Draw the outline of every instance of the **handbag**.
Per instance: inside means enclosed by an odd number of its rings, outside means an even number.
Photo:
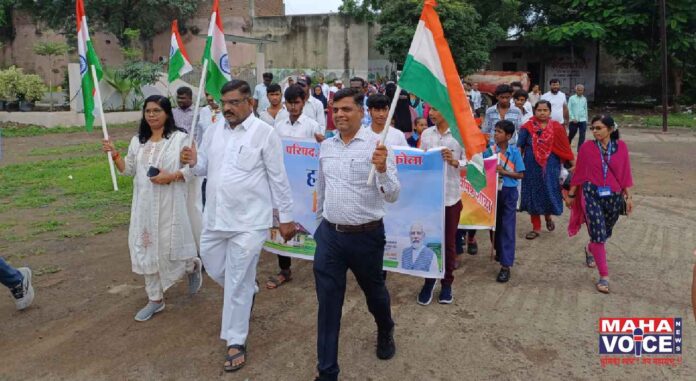
[[[627,210],[627,204],[625,196],[622,194],[620,198],[619,205],[618,204],[619,211],[619,215],[623,215],[626,216],[628,215]],[[615,174],[613,170],[610,165],[607,165],[612,174],[618,182],[618,178]],[[623,190],[623,185],[622,188]]]

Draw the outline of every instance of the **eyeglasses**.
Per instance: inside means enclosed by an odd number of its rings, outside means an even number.
[[[239,106],[239,105],[248,100],[248,97],[246,97],[239,99],[227,100],[221,99],[221,103],[224,105],[227,105],[235,107]]]
[[[591,131],[598,131],[603,129],[605,127],[596,127],[592,126],[588,128]]]
[[[146,115],[156,115],[160,114],[164,112],[164,110],[160,109],[152,109],[150,110],[145,110],[144,113]]]

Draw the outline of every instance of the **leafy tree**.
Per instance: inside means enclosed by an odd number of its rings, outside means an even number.
[[[554,46],[572,45],[590,41],[599,41],[615,57],[621,60],[624,64],[634,67],[650,79],[659,76],[661,65],[660,22],[658,3],[653,0],[636,0],[628,2],[621,0],[522,0],[523,21],[519,26],[531,40]],[[673,95],[681,96],[684,79],[696,70],[696,7],[693,0],[667,0],[667,47],[673,87]]]
[[[360,1],[356,0],[343,0],[342,5],[338,7],[339,14],[350,16],[359,21],[373,22],[376,18],[376,14],[381,8],[384,1],[382,0],[364,0]]]
[[[60,71],[54,67],[54,58],[57,56],[63,56],[69,51],[69,47],[65,43],[59,42],[53,42],[47,41],[35,44],[33,49],[35,54],[48,57],[50,70],[51,72],[49,76],[49,92],[53,91],[53,77],[55,73]],[[53,98],[51,95],[50,100],[50,111],[53,111]]]
[[[114,34],[123,47],[130,42],[127,30],[131,29],[140,30],[139,38],[148,51],[152,51],[151,40],[159,33],[168,29],[172,19],[186,20],[194,15],[201,2],[197,0],[86,0],[85,5],[85,11],[91,28],[105,31]],[[43,22],[50,28],[60,31],[70,39],[74,39],[75,31],[75,0],[16,0],[18,8],[30,11],[36,20]]]
[[[489,54],[496,42],[506,37],[506,31],[494,21],[483,23],[479,14],[473,6],[460,0],[439,0],[436,10],[439,16],[459,73],[463,75],[473,72],[485,66],[489,59]],[[422,11],[423,2],[419,0],[391,0],[383,2],[377,20],[382,28],[377,38],[377,46],[380,52],[387,54],[390,60],[400,63],[404,62]]]

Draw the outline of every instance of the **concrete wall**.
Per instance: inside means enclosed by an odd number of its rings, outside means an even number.
[[[341,78],[346,79],[352,76],[373,77],[378,71],[383,77],[391,67],[385,57],[377,52],[372,45],[379,27],[356,22],[350,18],[335,14],[328,15],[308,15],[277,17],[259,17],[254,19],[251,33],[253,37],[277,40],[274,44],[264,45],[266,67],[277,76],[283,77],[302,71],[310,73],[319,71],[328,79]]]

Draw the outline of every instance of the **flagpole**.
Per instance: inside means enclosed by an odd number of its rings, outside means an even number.
[[[199,83],[198,94],[195,101],[195,105],[193,118],[191,128],[190,130],[189,147],[191,147],[193,143],[194,139],[195,130],[197,122],[197,118],[199,113],[199,108],[201,95],[204,87],[207,74],[208,58],[204,59],[202,71],[201,76]]]
[[[384,128],[380,134],[380,144],[384,144],[395,110],[399,97],[401,90],[401,86],[397,85],[395,93],[390,106]],[[376,168],[374,164],[373,164],[370,171],[367,182],[367,185],[371,185],[373,184]]]
[[[90,65],[92,75],[95,89],[96,100],[99,106],[99,113],[101,120],[103,136],[105,140],[109,139],[105,118],[100,90],[99,85],[99,80],[97,74],[95,65]],[[114,163],[110,150],[107,154],[109,165],[112,182],[114,191],[118,191],[118,186],[115,172]]]

